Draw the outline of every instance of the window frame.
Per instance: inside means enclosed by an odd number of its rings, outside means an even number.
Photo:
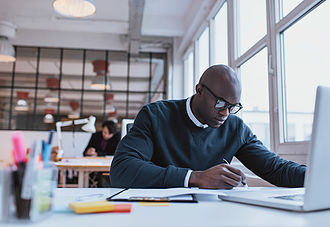
[[[264,48],[267,48],[269,102],[270,136],[270,146],[272,151],[286,158],[304,163],[306,162],[306,155],[308,151],[309,141],[284,142],[284,120],[283,109],[285,105],[283,105],[283,88],[281,54],[280,33],[308,14],[311,10],[326,1],[324,0],[305,0],[300,3],[294,8],[288,14],[281,18],[280,11],[280,0],[266,0],[266,22],[267,26],[266,35],[255,42],[253,46],[239,56],[239,45],[238,39],[239,35],[238,23],[237,0],[221,0],[214,4],[211,8],[209,12],[204,18],[204,22],[200,24],[191,38],[193,45],[195,78],[197,78],[196,72],[199,72],[198,51],[198,40],[207,25],[209,28],[209,57],[210,65],[215,64],[215,51],[214,47],[215,37],[214,18],[226,1],[227,3],[227,27],[228,33],[227,37],[228,43],[228,65],[235,70],[240,78],[240,66],[242,65]]]

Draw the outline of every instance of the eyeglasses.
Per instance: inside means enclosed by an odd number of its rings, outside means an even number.
[[[204,88],[205,88],[208,93],[215,99],[216,99],[216,103],[214,107],[217,111],[221,111],[226,109],[228,108],[230,114],[235,114],[243,108],[243,105],[242,107],[241,103],[234,104],[234,105],[229,103],[223,99],[219,97],[218,97],[206,86],[202,84],[200,85]]]

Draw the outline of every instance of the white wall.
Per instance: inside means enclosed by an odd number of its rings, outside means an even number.
[[[88,143],[92,133],[80,132],[74,132],[76,133],[68,132],[62,132],[63,143],[64,157],[81,157],[83,152],[85,148]],[[12,149],[11,136],[14,131],[0,130],[0,141],[1,145],[0,154],[0,160],[6,163],[12,162],[12,156],[11,151]],[[22,131],[24,137],[24,141],[25,147],[30,147],[32,143],[35,139],[48,141],[48,137],[49,133],[45,131]],[[57,136],[55,132],[54,135],[52,145],[57,147]]]

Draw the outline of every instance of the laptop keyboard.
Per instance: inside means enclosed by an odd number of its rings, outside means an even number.
[[[292,194],[294,195],[290,195],[280,196],[273,197],[271,198],[282,199],[288,200],[299,201],[303,201],[304,197],[304,194]]]

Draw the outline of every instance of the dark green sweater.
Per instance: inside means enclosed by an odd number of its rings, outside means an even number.
[[[223,158],[229,161],[235,156],[248,168],[257,175],[273,184],[280,186],[293,187],[303,186],[306,167],[293,162],[284,160],[274,153],[269,151],[256,137],[240,118],[231,114],[220,128],[200,128],[193,123],[186,112],[186,100],[161,101],[149,104],[143,107],[136,118],[132,129],[121,141],[118,146],[110,170],[111,183],[113,187],[138,187],[142,188],[153,187],[163,188],[168,187],[183,187],[188,169],[195,170],[205,170],[223,162]]]

